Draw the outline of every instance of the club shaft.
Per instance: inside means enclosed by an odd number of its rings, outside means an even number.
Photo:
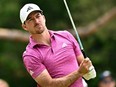
[[[81,50],[85,58],[86,58],[86,57],[83,46],[78,33],[75,25],[73,19],[71,15],[71,13],[68,7],[66,0],[64,0],[64,3],[66,8],[71,22],[74,30],[76,34],[77,39]]]

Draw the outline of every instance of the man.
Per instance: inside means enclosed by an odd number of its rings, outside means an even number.
[[[88,57],[85,60],[81,52],[78,44],[73,36],[67,31],[52,31],[47,29],[46,24],[46,20],[41,9],[35,4],[29,3],[31,4],[28,4],[24,5],[20,11],[20,17],[22,24],[23,29],[29,32],[30,34],[30,39],[29,43],[26,48],[26,50],[23,54],[23,59],[25,66],[27,70],[35,81],[37,82],[38,87],[83,87],[82,80],[82,76],[87,73],[89,72],[89,67],[93,65],[92,64]]]
[[[100,75],[99,80],[98,87],[115,87],[116,85],[115,81],[113,77],[114,76],[112,76],[110,71],[105,71]]]

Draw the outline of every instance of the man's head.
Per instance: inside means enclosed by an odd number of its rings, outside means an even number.
[[[26,4],[21,8],[20,13],[20,19],[23,24],[26,20],[29,14],[34,11],[40,11],[38,12],[42,13],[42,11],[39,6],[35,5],[37,4],[29,3],[30,4]]]
[[[112,76],[110,71],[105,71],[100,75],[99,80],[99,85],[98,83],[99,87],[115,87],[115,81],[113,77],[114,76]]]
[[[22,23],[22,27],[26,30],[32,34],[41,34],[44,30],[46,26],[45,23],[45,18],[43,14],[43,11],[39,8],[40,7],[35,4],[29,3],[31,4],[27,4],[22,7],[20,11],[20,19]]]

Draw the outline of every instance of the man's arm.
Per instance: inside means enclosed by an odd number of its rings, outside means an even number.
[[[77,61],[80,66],[81,62],[85,59],[84,58],[83,54],[79,54],[81,55],[77,56]]]
[[[73,83],[78,79],[84,75],[84,74],[88,72],[88,69],[91,65],[91,63],[89,59],[84,59],[80,65],[79,69],[71,73],[66,76],[58,78],[53,78],[51,77],[46,69],[38,76],[35,78],[35,81],[42,87],[67,87],[71,85]]]

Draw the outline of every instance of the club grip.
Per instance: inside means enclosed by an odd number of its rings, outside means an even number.
[[[82,53],[85,59],[87,57],[84,51],[85,50],[81,50]]]

